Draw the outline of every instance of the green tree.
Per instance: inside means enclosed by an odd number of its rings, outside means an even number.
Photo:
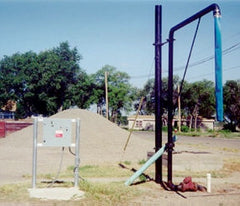
[[[141,97],[144,97],[144,100],[143,105],[141,111],[142,114],[145,114],[150,115],[155,113],[155,80],[153,79],[149,79],[142,89],[138,94],[139,95],[139,99],[141,99]],[[162,100],[163,113],[167,113],[168,105],[168,80],[167,78],[163,78],[162,81],[162,97],[161,102]],[[173,79],[173,96],[174,110],[176,109],[177,105],[177,86],[179,82],[179,78],[178,76],[174,76]],[[136,103],[135,106],[135,110],[138,108],[138,104],[140,103]]]
[[[189,125],[191,129],[193,122],[193,118],[195,121],[195,128],[196,130],[198,116],[206,117],[207,118],[211,118],[213,115],[215,111],[214,87],[214,83],[210,81],[206,80],[202,80],[204,81],[200,81],[192,83],[184,82],[184,83],[181,96],[181,105],[183,113],[184,115],[189,117],[190,115],[190,123]]]
[[[40,114],[47,115],[47,116],[55,113],[63,108],[67,108],[74,104],[85,107],[90,104],[88,98],[82,98],[81,94],[87,93],[84,89],[89,90],[89,80],[86,73],[82,71],[79,66],[79,62],[81,58],[76,48],[71,49],[68,42],[62,42],[58,47],[36,54],[32,52],[29,52],[22,54],[17,53],[9,57],[5,56],[0,62],[0,74],[1,86],[0,104],[4,105],[9,99],[17,101],[17,113],[20,117],[27,116],[35,113]],[[82,102],[84,101],[89,103]]]
[[[17,101],[18,108],[17,113],[21,110],[25,111],[25,114],[29,114],[31,101],[29,103],[29,85],[28,83],[30,78],[31,72],[37,68],[37,55],[30,51],[23,54],[16,53],[10,57],[6,56],[1,60],[0,65],[0,79],[2,86],[2,90],[0,98],[1,105],[5,105],[8,100],[13,100]],[[22,111],[19,113],[23,113]]]
[[[42,110],[42,114],[47,113],[53,114],[63,107],[65,98],[67,93],[68,93],[68,89],[71,85],[75,85],[77,82],[77,76],[80,71],[79,62],[81,58],[76,49],[77,48],[71,49],[67,42],[63,42],[56,48],[52,50],[40,53],[39,56],[39,63],[40,63],[39,67],[41,71],[42,77],[40,80],[39,85],[42,89],[42,90],[39,96],[39,100],[43,102],[44,107],[41,106],[38,110]],[[46,108],[46,111],[43,110]]]
[[[116,71],[118,70],[114,67],[109,65],[105,65],[105,66],[94,74],[93,74],[92,78],[93,78],[95,83],[95,87],[93,89],[94,102],[97,104],[98,110],[99,111],[103,111],[103,113],[107,110],[103,110],[103,105],[104,107],[106,103],[105,100],[105,72],[109,73],[108,74],[108,89],[109,109],[110,117],[111,121],[116,122],[118,117],[121,116],[121,112],[124,111],[130,111],[131,109],[132,102],[134,98],[134,94],[133,89],[130,84],[129,81],[130,78],[128,74],[124,72]]]
[[[197,113],[199,115],[208,118],[212,117],[215,111],[214,87],[214,83],[212,81],[204,80],[202,81],[195,82],[193,83],[189,83],[185,82],[182,93],[181,98],[182,106],[185,111],[189,114]]]
[[[79,108],[86,109],[90,107],[90,106],[94,101],[95,100],[94,95],[94,89],[95,85],[92,76],[87,75],[87,73],[83,71],[81,71],[78,75],[77,79],[77,83],[68,87],[68,92],[67,92],[63,107],[63,109],[70,108],[68,107],[74,106],[78,106]]]
[[[183,84],[181,95],[181,102],[182,112],[187,116],[195,117],[195,120],[197,120],[197,116],[200,115],[204,117],[211,117],[214,113],[215,109],[214,108],[215,104],[214,97],[214,87],[213,82],[205,80],[193,83],[189,83],[185,81]],[[142,108],[141,113],[144,114],[154,114],[155,110],[155,99],[154,78],[147,81],[144,87],[139,93],[139,97],[145,97]],[[167,114],[168,106],[168,79],[163,77],[162,82],[162,99],[163,115]],[[177,111],[178,103],[177,105],[178,94],[178,90],[177,88],[180,83],[178,76],[174,76],[173,81],[173,107],[174,111]],[[135,111],[138,107],[139,103],[135,103]]]
[[[223,89],[224,95],[224,112],[226,116],[230,119],[230,123],[227,127],[233,131],[237,130],[236,129],[236,126],[240,126],[240,80],[234,81],[235,80],[231,80],[226,82]]]

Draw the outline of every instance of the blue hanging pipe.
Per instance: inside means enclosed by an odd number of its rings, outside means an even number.
[[[223,95],[222,76],[222,49],[221,34],[220,19],[221,15],[219,10],[216,10],[214,14],[214,23],[215,43],[215,89],[216,109],[216,113],[217,121],[223,122]]]
[[[217,105],[217,111],[216,109],[218,121],[222,121],[223,117],[223,111],[222,107],[223,103],[222,90],[222,79],[221,58],[222,54],[221,53],[221,37],[219,19],[220,15],[221,15],[219,6],[217,4],[213,4],[193,15],[170,29],[169,36],[169,61],[168,84],[168,141],[167,145],[168,155],[168,186],[172,189],[176,189],[172,181],[172,153],[174,145],[172,138],[172,133],[173,129],[172,125],[173,117],[173,48],[174,36],[174,32],[194,21],[200,18],[213,10],[215,25],[215,61],[216,69],[215,67],[216,84],[216,88],[215,93]]]

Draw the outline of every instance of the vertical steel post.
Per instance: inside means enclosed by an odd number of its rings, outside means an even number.
[[[36,188],[36,178],[37,162],[37,140],[38,124],[38,119],[36,116],[34,119],[33,134],[33,152],[32,163],[33,161],[32,166],[32,187],[33,189]]]
[[[173,143],[172,133],[173,127],[172,129],[173,115],[173,42],[174,40],[173,35],[170,35],[169,42],[169,65],[168,84],[168,145],[167,149],[168,153],[168,183],[171,184],[172,184],[172,159]]]
[[[161,101],[162,85],[162,55],[162,48],[161,50],[162,42],[162,6],[160,5],[156,5],[155,8],[155,60],[155,152],[157,152],[162,146],[162,105]],[[155,180],[158,184],[162,182],[162,157],[160,157],[156,160],[155,167]]]
[[[75,139],[76,137],[75,144],[75,163],[74,180],[74,187],[78,187],[79,179],[79,168],[80,160],[79,156],[80,144],[80,120],[78,117],[76,120],[76,132]]]

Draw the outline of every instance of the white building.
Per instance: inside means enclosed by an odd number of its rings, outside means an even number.
[[[133,115],[128,117],[128,129],[141,130],[155,130],[155,116],[151,115],[138,115],[134,127],[133,126],[136,116],[137,115]],[[200,118],[199,116],[197,123],[197,128],[201,128],[202,129],[207,130],[209,129],[214,130],[214,119],[210,119]],[[189,126],[189,123],[190,121],[182,118],[181,123],[183,125]],[[177,126],[178,119],[174,118],[173,121],[173,126]],[[164,118],[165,122],[164,121],[163,125],[166,125],[166,121]]]
[[[136,116],[134,115],[128,117],[128,127],[129,129],[140,130],[154,130],[155,128],[155,116],[147,115],[138,115],[138,116],[135,123],[134,128],[133,126]]]

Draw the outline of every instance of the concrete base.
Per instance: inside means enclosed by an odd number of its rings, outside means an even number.
[[[75,187],[67,188],[61,188],[57,187],[59,188],[42,188],[28,189],[30,197],[33,198],[37,198],[45,200],[78,200],[84,197],[84,192]]]

